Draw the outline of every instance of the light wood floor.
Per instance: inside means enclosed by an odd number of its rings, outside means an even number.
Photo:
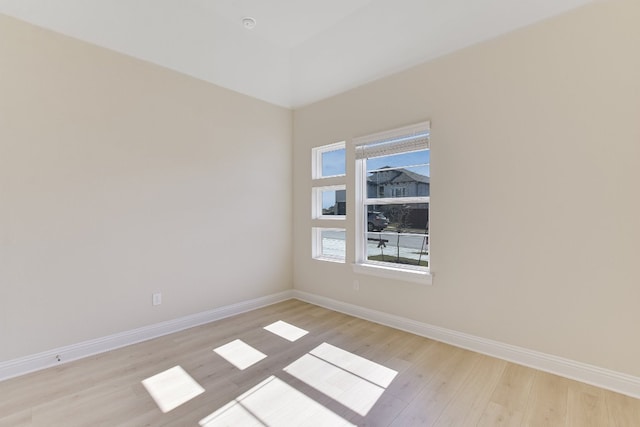
[[[391,426],[400,427],[430,425],[491,426],[640,426],[640,400],[632,398],[413,335],[295,300],[291,300],[261,309],[164,337],[6,381],[0,383],[0,426],[198,426],[201,420],[271,376],[309,397],[312,405],[322,406],[349,423],[361,426]],[[323,343],[327,343],[398,372],[368,413],[361,415],[339,398],[333,399],[283,370]],[[206,390],[193,399],[166,413],[162,413],[140,381],[178,365]],[[268,356],[242,372],[211,350],[238,338]],[[307,335],[292,343],[262,328],[279,319],[308,331]],[[311,414],[304,425],[317,426],[321,419]],[[275,398],[271,411],[296,411],[297,407],[279,408]],[[287,415],[281,425],[290,425],[291,418]],[[263,420],[256,425],[271,425],[258,415]]]

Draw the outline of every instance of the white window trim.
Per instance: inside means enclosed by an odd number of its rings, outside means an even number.
[[[345,264],[346,260],[346,228],[336,228],[316,227],[312,227],[312,258],[316,260],[333,262]],[[334,256],[323,254],[322,249],[322,231],[336,231],[345,232],[345,257]]]
[[[345,169],[345,174],[341,174],[324,176],[322,174],[322,154],[333,151],[337,151],[346,148],[346,142],[344,141],[312,148],[312,180],[320,180],[330,178],[339,177],[343,177],[347,174]],[[346,163],[345,168],[346,170]]]
[[[386,205],[401,204],[424,203],[430,203],[430,196],[419,196],[417,197],[399,197],[377,198],[365,198],[361,200],[367,205]]]
[[[322,214],[323,208],[322,203],[323,205],[322,194],[325,191],[333,191],[346,190],[346,185],[342,184],[343,185],[337,185],[314,187],[312,189],[312,219],[319,219],[336,221],[343,221],[346,219],[346,215],[326,215]],[[335,203],[338,203],[337,199]]]
[[[392,188],[392,193],[393,197],[397,198],[399,197],[403,197],[403,198],[407,197],[406,195],[407,191],[407,187],[405,186],[397,186]],[[401,195],[399,194],[402,193]]]
[[[366,177],[367,172],[363,160],[357,159],[355,167],[355,210],[356,218],[355,225],[356,239],[355,243],[356,257],[353,269],[355,273],[371,275],[379,277],[394,279],[428,285],[432,285],[431,260],[429,255],[429,267],[425,268],[407,266],[397,267],[389,263],[380,263],[366,259],[367,245],[367,234],[365,216],[365,206],[369,204],[381,205],[386,204],[409,203],[430,203],[430,196],[424,197],[411,197],[372,199],[367,198]],[[400,138],[430,131],[430,121],[353,139],[352,144],[355,150],[368,144]]]
[[[329,190],[346,190],[346,141],[339,142],[312,148],[312,201],[311,205],[312,227],[312,259],[317,260],[345,264],[347,256],[346,245],[346,215],[322,215],[322,192]],[[345,252],[344,257],[327,255],[323,254],[322,249],[322,232],[331,230],[345,232]],[[341,174],[326,176],[322,176],[322,166],[323,154],[339,150],[345,150],[345,173]],[[332,224],[338,225],[337,227]]]

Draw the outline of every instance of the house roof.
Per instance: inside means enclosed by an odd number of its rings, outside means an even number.
[[[392,184],[412,182],[416,182],[430,184],[430,177],[423,175],[404,169],[399,169],[383,170],[386,168],[381,168],[381,170],[372,173],[367,179],[368,182],[378,185],[383,184]]]

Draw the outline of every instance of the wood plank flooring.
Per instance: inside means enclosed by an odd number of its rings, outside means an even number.
[[[0,427],[39,426],[183,426],[258,425],[338,425],[384,426],[640,426],[640,400],[451,346],[295,300],[281,303],[167,336],[6,381],[0,383]],[[206,391],[164,414],[141,381],[177,366],[181,367]],[[237,339],[267,355],[264,359],[241,371],[212,350]],[[306,330],[307,334],[293,343],[262,328],[279,320]],[[323,342],[363,358],[337,353],[335,360],[330,363],[311,354]],[[304,358],[315,366],[326,367],[298,378],[283,369]],[[380,365],[398,372],[389,384],[378,384],[366,372],[385,369]],[[359,408],[374,405],[365,413]],[[375,396],[365,390],[379,390]],[[217,411],[229,403],[226,412]],[[214,413],[208,424],[203,420]]]

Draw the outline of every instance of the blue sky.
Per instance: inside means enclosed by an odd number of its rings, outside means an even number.
[[[330,191],[323,191],[322,196],[322,207],[323,209],[327,209],[334,206],[335,205],[336,197],[336,193],[335,189]]]
[[[322,154],[322,176],[329,176],[340,175],[345,174],[346,169],[345,166],[346,166],[345,149],[341,149],[339,150],[329,151]]]
[[[422,165],[430,163],[430,150],[423,150],[423,151],[404,153],[390,156],[368,159],[367,166],[367,171],[375,170],[385,166],[400,167],[410,165]],[[345,155],[345,149],[323,152],[322,163],[322,176],[332,176],[345,174],[345,166],[346,162]],[[428,166],[421,166],[417,168],[411,168],[412,171],[426,176],[430,176],[430,171]]]

